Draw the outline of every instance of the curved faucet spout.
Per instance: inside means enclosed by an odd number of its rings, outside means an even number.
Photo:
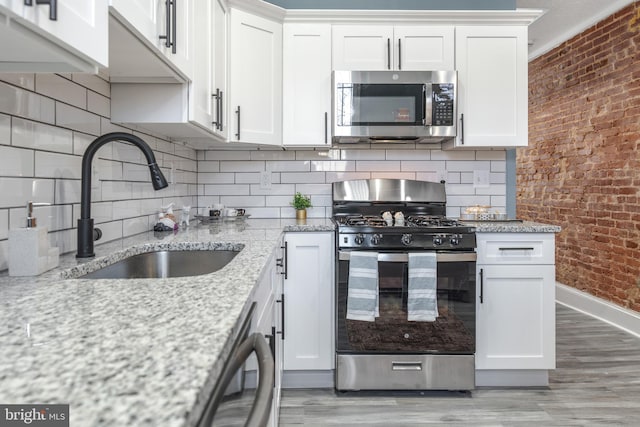
[[[77,240],[77,258],[87,258],[95,256],[93,248],[93,242],[99,238],[102,233],[95,233],[90,212],[91,204],[91,168],[93,158],[98,149],[108,142],[121,141],[129,142],[139,148],[143,153],[147,161],[150,170],[152,185],[156,191],[169,186],[157,163],[152,150],[142,139],[134,135],[122,132],[113,132],[101,136],[95,139],[87,148],[83,156],[82,163],[81,204],[81,215],[78,221]]]

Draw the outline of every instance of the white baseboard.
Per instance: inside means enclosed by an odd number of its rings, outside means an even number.
[[[584,292],[560,283],[556,281],[556,301],[561,304],[569,307],[606,322],[640,338],[640,313],[620,307],[612,303]]]

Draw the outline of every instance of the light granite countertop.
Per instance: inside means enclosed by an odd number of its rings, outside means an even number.
[[[464,224],[475,227],[477,233],[557,233],[561,231],[561,226],[528,221],[464,221],[460,221]]]
[[[96,246],[96,258],[86,261],[77,261],[73,253],[63,256],[59,267],[38,277],[18,278],[0,273],[0,403],[68,403],[70,407],[70,425],[95,426],[174,426],[195,425],[228,354],[228,348],[250,303],[254,289],[274,248],[279,245],[281,232],[312,231],[331,231],[335,228],[329,219],[309,219],[303,225],[294,219],[249,219],[242,221],[216,223],[208,226],[192,224],[186,231],[157,233],[151,232]],[[228,265],[214,273],[186,278],[109,280],[72,278],[133,254],[158,249],[242,249]]]

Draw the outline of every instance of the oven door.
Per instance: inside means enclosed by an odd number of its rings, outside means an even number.
[[[449,252],[437,253],[437,302],[439,315],[434,322],[407,321],[408,277],[408,254],[404,252],[378,252],[379,300],[379,315],[374,322],[370,322],[346,319],[350,252],[342,250],[338,252],[337,284],[336,335],[336,352],[346,354],[440,354],[459,355],[475,353],[475,299],[476,252]]]

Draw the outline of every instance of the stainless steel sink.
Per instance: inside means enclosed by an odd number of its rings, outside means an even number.
[[[82,279],[123,279],[146,278],[169,278],[202,275],[219,270],[229,263],[239,252],[230,250],[184,250],[180,251],[154,251],[131,256],[115,263],[78,277]]]

